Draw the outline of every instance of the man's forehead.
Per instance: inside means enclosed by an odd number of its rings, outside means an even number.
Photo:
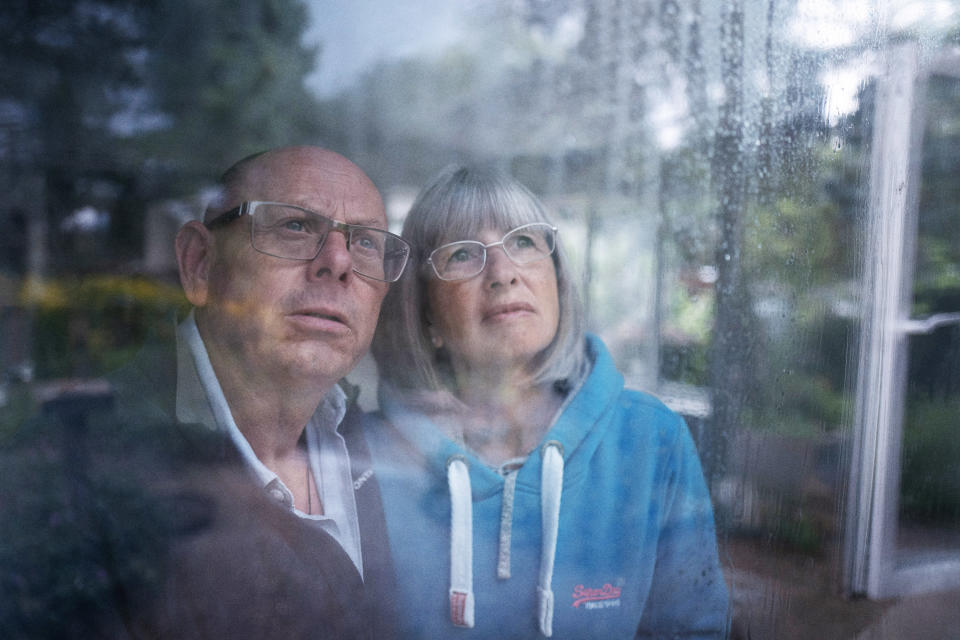
[[[243,200],[259,200],[280,201],[305,207],[352,223],[376,223],[385,221],[384,207],[379,192],[370,180],[359,168],[340,156],[330,153],[279,153],[258,158],[259,162],[252,162],[238,187]]]

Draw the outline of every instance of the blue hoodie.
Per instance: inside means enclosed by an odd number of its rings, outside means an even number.
[[[694,444],[682,419],[650,395],[624,389],[624,382],[602,342],[591,335],[586,342],[592,370],[573,393],[541,443],[514,472],[494,469],[444,435],[429,418],[406,405],[396,390],[382,384],[379,400],[386,422],[370,419],[367,436],[383,497],[389,538],[396,569],[400,638],[557,638],[724,637],[727,626],[728,597],[718,558],[711,505]]]

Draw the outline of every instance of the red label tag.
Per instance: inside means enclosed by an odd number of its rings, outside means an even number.
[[[459,591],[452,591],[450,594],[450,613],[452,622],[458,626],[466,626],[465,623],[464,616],[467,594]]]

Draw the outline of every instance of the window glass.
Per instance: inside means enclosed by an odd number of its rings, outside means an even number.
[[[908,356],[886,393],[904,399],[893,420],[878,427],[900,448],[895,486],[898,537],[895,558],[873,551],[871,562],[907,565],[932,554],[955,564],[960,556],[960,446],[955,419],[960,405],[960,310],[960,82],[952,65],[960,45],[960,8],[951,0],[496,0],[489,2],[437,0],[191,0],[175,4],[114,0],[48,4],[15,0],[0,8],[0,380],[0,443],[10,443],[48,403],[73,392],[98,397],[105,376],[131,360],[153,337],[169,337],[190,308],[180,287],[172,240],[183,222],[201,217],[220,171],[248,154],[287,144],[317,144],[346,155],[368,173],[383,195],[391,230],[397,233],[420,187],[451,162],[491,165],[517,178],[543,199],[558,223],[560,240],[574,264],[590,331],[604,339],[629,387],[652,393],[684,417],[695,442],[712,499],[725,575],[734,604],[733,637],[854,637],[866,631],[898,637],[892,619],[912,619],[916,610],[866,599],[849,575],[848,558],[883,518],[850,521],[850,496],[868,477],[886,478],[891,466],[853,464],[873,454],[859,440],[857,390],[866,356],[861,340],[870,324],[872,227],[879,193],[910,193],[918,224],[903,233],[904,251],[890,254],[913,284],[904,314],[917,321],[943,314],[944,322],[903,339]],[[906,44],[916,52],[917,109],[903,107],[904,163],[917,162],[915,184],[893,184],[876,115],[896,102],[882,89]],[[368,357],[351,376],[364,409],[377,409],[377,369]],[[14,529],[0,545],[0,561],[25,544]],[[944,622],[955,607],[939,607]]]

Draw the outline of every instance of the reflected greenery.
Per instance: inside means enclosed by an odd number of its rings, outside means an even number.
[[[903,447],[903,463],[901,485],[901,513],[912,522],[918,522],[960,525],[960,467],[957,463],[960,458],[960,440],[957,436],[957,417],[960,413],[960,399],[955,397],[945,401],[932,399],[912,402],[907,413]]]
[[[733,487],[722,532],[744,531],[787,542],[806,553],[838,553],[837,514],[842,511],[858,351],[857,336],[875,91],[873,79],[892,42],[916,38],[928,59],[958,40],[955,18],[914,30],[873,24],[842,47],[821,46],[797,34],[797,2],[489,2],[468,13],[470,36],[433,53],[381,59],[338,95],[319,100],[304,87],[305,77],[326,64],[322,48],[304,44],[310,13],[301,0],[146,2],[124,0],[60,3],[11,0],[0,11],[0,76],[7,91],[1,99],[0,222],[0,333],[26,341],[37,387],[58,378],[99,376],[125,361],[154,329],[185,308],[170,266],[149,273],[141,254],[151,205],[192,195],[240,155],[289,142],[320,143],[357,161],[382,189],[398,221],[411,194],[448,162],[496,164],[532,187],[561,217],[562,240],[582,268],[592,330],[602,334],[634,386],[680,383],[698,403],[689,419],[716,496]],[[957,332],[951,328],[911,342],[903,466],[903,509],[914,517],[956,523],[960,511],[956,464]],[[955,203],[960,202],[960,82],[934,75],[927,86],[914,316],[960,310],[960,241]],[[3,370],[0,439],[6,442],[34,409],[35,389]],[[848,110],[833,114],[830,73],[851,70]],[[755,437],[776,475],[759,473],[757,458],[738,462],[736,448]],[[104,226],[84,229],[70,221],[87,206],[106,215]],[[87,597],[105,590],[92,565],[79,570]],[[16,349],[4,346],[0,366],[18,368]],[[28,316],[29,331],[10,321],[13,309]],[[116,501],[134,510],[133,497],[116,488]]]
[[[24,306],[32,309],[34,356],[37,378],[44,379],[73,376],[92,377],[102,375],[117,368],[128,360],[141,348],[150,332],[172,332],[175,318],[184,316],[188,306],[179,286],[139,277],[124,277],[105,274],[83,278],[66,277],[42,281],[30,280],[25,283],[21,296]]]

